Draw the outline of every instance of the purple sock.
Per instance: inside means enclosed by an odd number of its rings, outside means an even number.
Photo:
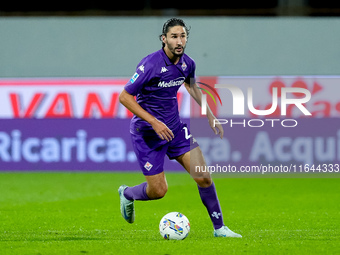
[[[147,181],[136,186],[131,187],[127,187],[124,192],[124,196],[129,200],[144,200],[142,201],[150,200],[146,193]]]
[[[206,188],[203,188],[198,186],[199,193],[202,201],[205,206],[206,207],[214,227],[214,229],[218,229],[224,226],[222,213],[221,209],[217,195],[214,183],[212,183],[212,185]]]

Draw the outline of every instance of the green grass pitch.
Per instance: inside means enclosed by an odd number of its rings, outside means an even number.
[[[141,173],[74,173],[58,172],[56,173],[0,173],[0,254],[32,254],[36,255],[53,254],[172,254],[340,254],[340,185],[338,178],[214,178],[224,216],[225,223],[234,231],[243,235],[243,239],[214,238],[212,226],[206,210],[200,200],[196,184],[187,173],[166,173],[169,186],[168,193],[163,199],[145,202],[135,201],[136,219],[135,224],[127,224],[120,215],[118,189],[120,184],[135,185],[145,180]],[[171,211],[180,211],[190,219],[191,231],[188,237],[182,241],[163,240],[158,231],[158,224],[163,215]]]

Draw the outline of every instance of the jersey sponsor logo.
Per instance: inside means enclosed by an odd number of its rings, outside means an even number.
[[[161,73],[167,72],[168,70],[164,67],[161,68]]]
[[[183,84],[185,79],[185,77],[179,77],[179,78],[172,80],[168,81],[170,82],[161,81],[158,83],[158,87],[170,87],[179,86]]]
[[[139,74],[137,73],[135,73],[130,80],[131,83],[134,83],[139,76]]]

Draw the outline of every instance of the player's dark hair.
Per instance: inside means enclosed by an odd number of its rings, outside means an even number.
[[[189,37],[189,33],[190,27],[187,27],[187,26],[183,20],[178,18],[171,18],[165,22],[163,26],[162,33],[159,37],[161,41],[162,41],[162,37],[163,35],[166,36],[166,35],[169,31],[171,27],[177,26],[181,26],[185,28],[187,34],[187,38]],[[162,42],[162,47],[164,48],[165,46],[166,45]]]

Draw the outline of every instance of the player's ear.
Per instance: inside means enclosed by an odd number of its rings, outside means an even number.
[[[161,35],[161,39],[164,44],[166,41],[166,35],[162,34],[164,35]]]

